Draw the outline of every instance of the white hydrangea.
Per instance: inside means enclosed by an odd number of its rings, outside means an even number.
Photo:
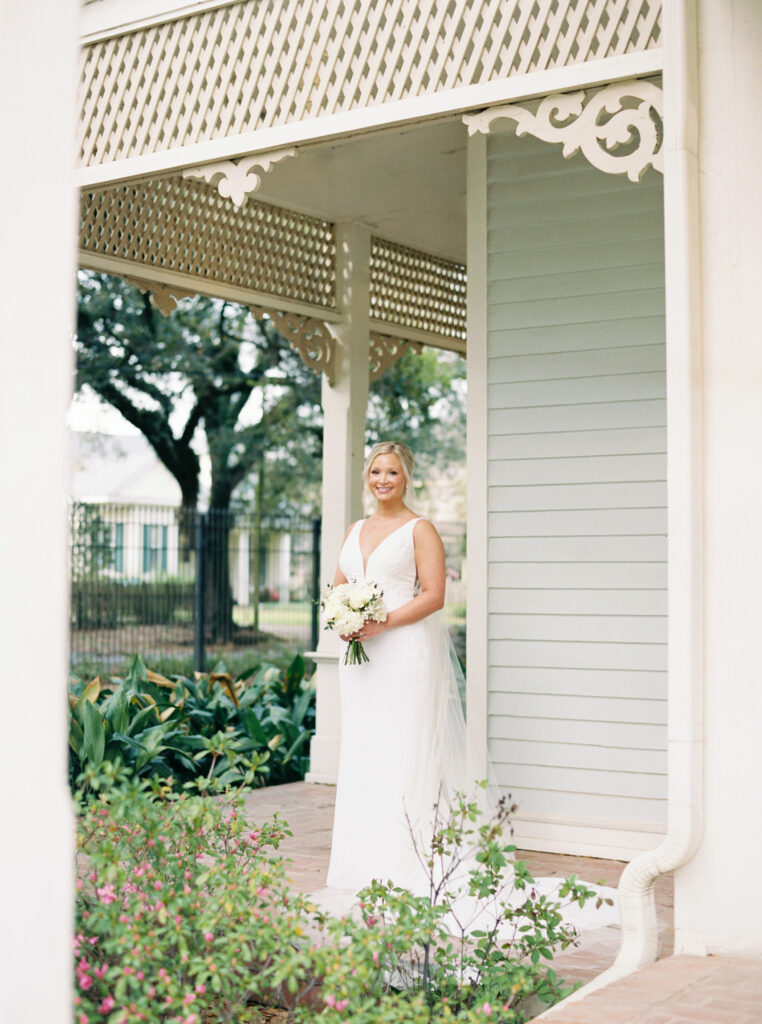
[[[362,583],[349,582],[335,587],[329,586],[325,589],[321,602],[323,628],[334,630],[342,636],[352,635],[358,632],[367,621],[385,622],[388,615],[383,600],[383,593],[378,584],[371,582]],[[352,640],[347,653],[351,663],[358,663],[357,659],[368,660],[359,641]]]

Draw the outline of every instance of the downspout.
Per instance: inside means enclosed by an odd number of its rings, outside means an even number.
[[[636,857],[624,870],[619,887],[622,940],[614,965],[559,1005],[564,1006],[640,969],[656,959],[658,938],[654,886],[658,877],[687,863],[697,851],[702,836],[703,768],[703,552],[701,276],[699,220],[697,81],[698,76],[697,0],[663,0],[664,57],[664,165],[668,479],[668,831],[660,846]],[[552,1016],[556,1006],[541,1016]]]

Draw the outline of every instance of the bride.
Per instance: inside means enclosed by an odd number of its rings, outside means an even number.
[[[377,583],[382,590],[388,618],[382,623],[367,621],[358,632],[341,640],[361,639],[370,661],[348,665],[339,657],[341,740],[331,854],[326,888],[313,895],[326,911],[342,913],[351,908],[355,894],[375,879],[392,882],[421,896],[429,892],[429,879],[415,850],[428,848],[435,802],[442,797],[446,803],[458,792],[486,804],[484,790],[477,790],[476,780],[485,776],[470,756],[461,699],[463,677],[441,614],[445,595],[445,552],[434,525],[412,512],[404,501],[412,482],[414,458],[407,446],[396,442],[383,442],[372,448],[363,470],[365,489],[377,506],[370,518],[356,522],[347,530],[333,585],[352,581]],[[603,915],[577,909],[564,917],[579,928],[596,928],[613,922],[611,913]],[[535,890],[552,894],[558,891],[559,879],[536,879]]]
[[[334,585],[350,581],[375,582],[381,587],[388,615],[384,623],[368,622],[354,636],[362,641],[370,661],[359,665],[340,665],[341,743],[332,847],[327,883],[330,888],[357,890],[378,877],[420,892],[425,883],[411,839],[411,830],[420,831],[431,812],[440,786],[464,770],[465,728],[445,628],[440,616],[445,594],[445,556],[443,544],[434,526],[408,509],[404,499],[411,484],[414,461],[411,451],[403,444],[388,441],[374,446],[364,467],[364,483],[377,508],[370,518],[353,523],[344,539]],[[455,787],[463,789],[467,780],[464,776]]]

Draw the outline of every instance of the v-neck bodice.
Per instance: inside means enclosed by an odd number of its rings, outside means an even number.
[[[360,542],[360,534],[365,520],[358,521],[345,541],[339,560],[339,567],[347,580],[370,581],[377,582],[384,592],[385,603],[390,610],[405,603],[415,595],[417,580],[413,534],[414,524],[421,520],[417,517],[407,521],[387,535],[375,546],[364,563]]]

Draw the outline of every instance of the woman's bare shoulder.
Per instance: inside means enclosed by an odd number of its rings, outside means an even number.
[[[422,517],[418,517],[413,528],[413,536],[415,541],[420,540],[425,543],[433,543],[437,542],[441,543],[441,538],[435,526],[429,520]]]

